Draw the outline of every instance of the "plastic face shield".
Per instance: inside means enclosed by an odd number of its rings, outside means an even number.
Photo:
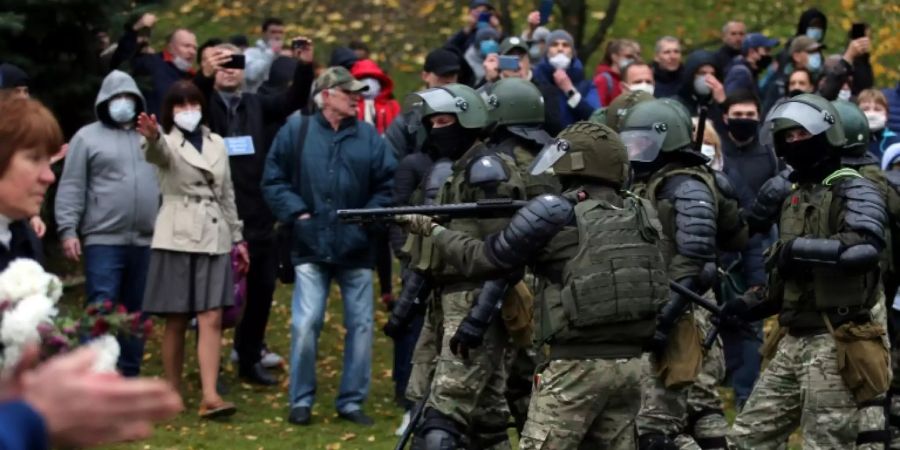
[[[569,142],[563,139],[557,139],[544,147],[536,157],[529,169],[530,175],[539,175],[545,172],[549,169],[569,151],[570,146]]]
[[[665,123],[656,123],[650,127],[644,128],[635,128],[623,130],[620,136],[628,151],[629,159],[632,162],[652,162],[657,158],[665,140],[668,128]]]
[[[774,133],[773,131],[776,120],[783,119],[789,120],[797,123],[812,135],[819,135],[835,125],[836,121],[835,117],[826,110],[817,108],[807,103],[796,101],[788,101],[775,107],[768,115],[763,125],[760,129],[759,139],[761,144],[770,148],[774,148]]]

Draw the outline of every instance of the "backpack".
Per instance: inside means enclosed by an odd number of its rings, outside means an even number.
[[[669,292],[665,261],[658,244],[662,236],[655,211],[647,200],[628,196],[621,208],[604,201],[591,199],[578,203],[574,208],[579,237],[577,253],[564,267],[560,299],[565,320],[560,326],[567,331],[564,335],[582,335],[586,337],[603,333],[604,325],[629,324],[630,335],[621,337],[627,339],[646,339],[653,336],[657,312],[668,298]]]

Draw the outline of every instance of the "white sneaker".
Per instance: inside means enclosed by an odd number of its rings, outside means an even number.
[[[410,424],[411,419],[411,415],[410,411],[404,413],[400,426],[396,429],[394,434],[397,436],[401,436],[405,432],[407,428]]]
[[[279,367],[283,362],[283,358],[277,354],[266,349],[262,350],[262,356],[260,362],[263,367],[269,369]]]

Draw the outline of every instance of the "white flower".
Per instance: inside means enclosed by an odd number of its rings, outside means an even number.
[[[0,300],[7,300],[15,303],[27,297],[38,295],[48,296],[53,302],[57,301],[61,293],[61,285],[57,277],[47,273],[43,269],[37,262],[29,259],[15,259],[0,275]]]
[[[115,337],[109,334],[105,334],[89,342],[87,345],[95,351],[97,355],[92,370],[99,373],[116,371],[116,367],[120,352],[120,347]]]
[[[40,342],[40,335],[37,327],[43,323],[52,324],[52,319],[57,315],[57,310],[53,301],[43,295],[33,295],[23,299],[16,304],[12,310],[6,312],[0,325],[0,341],[4,346],[3,368],[7,370],[15,366],[19,361],[22,350],[27,343]]]

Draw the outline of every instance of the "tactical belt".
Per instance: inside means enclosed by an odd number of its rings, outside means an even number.
[[[593,343],[591,344],[551,344],[549,351],[549,359],[556,360],[579,359],[614,359],[639,357],[643,350],[642,345],[615,343]]]

